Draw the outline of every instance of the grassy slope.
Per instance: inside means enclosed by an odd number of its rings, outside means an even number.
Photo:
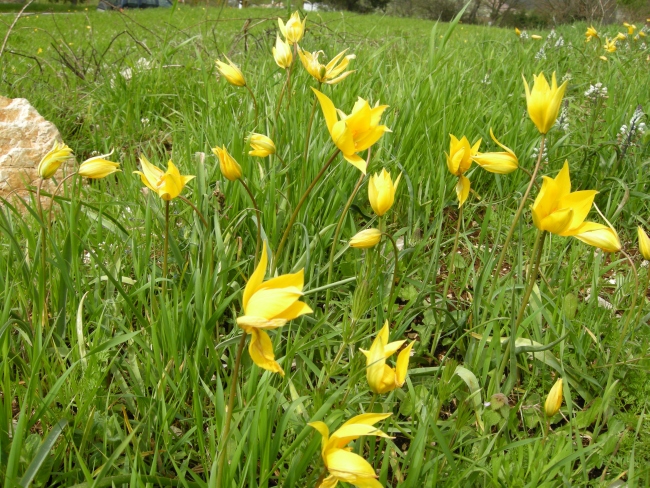
[[[36,218],[8,213],[2,218],[2,409],[2,428],[22,412],[22,450],[13,446],[21,437],[0,432],[2,471],[21,476],[36,454],[40,441],[61,418],[70,422],[41,469],[38,481],[45,486],[67,486],[100,477],[134,485],[145,475],[185,479],[203,487],[213,467],[224,416],[226,389],[238,332],[231,319],[239,313],[240,288],[251,271],[256,229],[245,193],[221,177],[209,147],[224,143],[243,166],[263,211],[264,234],[275,249],[291,209],[332,148],[321,114],[317,114],[308,164],[302,161],[305,129],[312,104],[312,81],[298,65],[290,109],[282,108],[276,130],[273,115],[283,76],[269,54],[281,11],[204,9],[183,7],[172,10],[28,17],[18,23],[2,61],[2,93],[28,98],[44,116],[55,122],[80,159],[113,149],[125,172],[118,177],[81,188],[81,198],[95,207],[62,205],[51,232],[49,296],[51,325],[34,325],[42,294],[36,285],[41,275]],[[407,386],[374,402],[373,409],[396,412],[386,426],[397,439],[364,445],[383,482],[397,486],[532,486],[587,485],[624,476],[647,483],[650,448],[644,411],[649,387],[646,379],[648,334],[644,323],[634,322],[621,358],[630,361],[615,368],[616,388],[604,393],[608,366],[634,292],[633,274],[622,256],[605,256],[574,240],[554,236],[543,254],[542,304],[534,302],[524,327],[526,336],[545,344],[565,338],[551,349],[569,379],[562,417],[553,418],[553,432],[546,443],[539,408],[557,373],[549,364],[521,356],[522,382],[510,396],[511,409],[473,411],[465,384],[437,367],[445,355],[473,372],[482,388],[480,401],[490,401],[492,375],[501,358],[495,344],[470,337],[504,335],[519,304],[519,291],[535,233],[526,212],[507,262],[516,272],[491,301],[481,296],[492,248],[499,249],[528,177],[524,172],[499,177],[474,168],[469,175],[474,191],[467,205],[450,295],[441,296],[455,229],[454,181],[444,165],[449,133],[479,138],[493,151],[489,128],[531,168],[538,134],[526,116],[522,77],[543,71],[569,77],[569,133],[556,129],[549,136],[549,160],[542,173],[554,174],[568,157],[575,187],[600,189],[595,203],[614,224],[637,265],[635,225],[647,225],[647,145],[632,149],[617,163],[616,134],[640,103],[648,111],[648,52],[621,49],[604,63],[594,43],[583,44],[584,25],[561,27],[566,47],[546,49],[546,59],[535,60],[541,41],[520,43],[511,31],[459,25],[444,49],[438,47],[448,26],[437,27],[438,50],[430,51],[431,22],[334,13],[309,16],[311,28],[302,47],[332,55],[347,47],[357,55],[354,75],[326,92],[347,112],[359,96],[391,105],[385,119],[392,131],[376,146],[369,169],[404,173],[399,195],[385,225],[405,242],[400,257],[400,306],[391,323],[391,337],[418,338]],[[350,283],[335,287],[332,311],[323,313],[324,292],[306,296],[316,313],[280,329],[273,337],[287,375],[284,379],[264,374],[245,357],[231,453],[233,486],[289,486],[311,486],[319,475],[318,437],[304,422],[324,417],[335,424],[368,408],[371,401],[357,347],[366,347],[386,316],[382,306],[393,263],[390,247],[385,248],[368,297]],[[284,269],[306,267],[306,291],[325,285],[332,229],[359,173],[342,161],[332,168],[304,211],[285,255]],[[187,194],[211,222],[209,231],[180,203],[173,204],[172,280],[169,302],[163,303],[153,292],[160,265],[162,205],[141,193],[139,180],[131,175],[140,152],[161,166],[171,156],[185,174],[198,174]],[[284,173],[279,162],[249,158],[243,139],[254,123],[249,95],[215,79],[214,61],[225,53],[241,65],[266,117],[258,132],[276,133],[275,141],[290,169]],[[371,215],[364,184],[341,236],[347,240]],[[362,253],[348,249],[337,257],[335,280],[352,277],[361,269]],[[595,105],[583,93],[597,81],[607,86],[609,98]],[[598,306],[598,296],[612,303],[616,313]],[[136,69],[141,56],[152,62],[151,69]],[[82,295],[88,291],[77,326],[76,318]],[[429,420],[434,411],[442,411],[437,427]],[[79,363],[81,342],[91,354]],[[253,26],[245,37],[241,28],[249,17]],[[130,66],[134,73],[129,81],[119,73]],[[477,427],[476,417],[488,425],[484,433]]]

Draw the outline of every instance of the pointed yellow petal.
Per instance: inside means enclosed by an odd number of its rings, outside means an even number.
[[[408,370],[408,366],[411,350],[413,346],[413,341],[407,347],[402,350],[398,356],[395,369],[396,381],[398,387],[400,387],[404,384],[407,374]]]
[[[249,353],[254,363],[264,369],[280,374],[284,377],[284,372],[280,365],[273,359],[275,358],[272,343],[267,333],[262,330],[253,329],[251,333],[251,341],[249,345]]]
[[[570,208],[573,212],[572,220],[569,225],[562,235],[568,236],[573,234],[578,227],[584,222],[592,206],[595,196],[598,192],[594,190],[586,190],[574,192],[560,199],[559,204],[559,208]]]
[[[250,315],[268,318],[266,319],[280,318],[280,314],[286,310],[298,300],[302,296],[302,292],[295,288],[291,288],[257,290],[251,297],[248,302],[247,306],[245,310],[246,315]]]
[[[364,175],[366,174],[367,162],[362,158],[355,153],[349,154],[344,154],[344,158],[351,164],[361,171]]]
[[[539,228],[555,234],[561,235],[569,226],[573,218],[573,210],[569,208],[564,209],[552,213],[541,220],[541,225]]]
[[[459,177],[456,187],[456,191],[459,202],[459,207],[462,207],[469,195],[470,187],[470,180],[462,174]]]
[[[371,465],[359,455],[340,449],[336,449],[327,454],[326,464],[330,473],[340,480],[354,483],[360,478],[372,478],[376,477],[375,472]]]
[[[264,244],[260,261],[246,284],[243,296],[243,307],[245,311],[251,297],[262,283],[266,272],[267,262],[267,246],[265,241]]]
[[[312,88],[318,99],[328,128],[331,134],[334,125],[337,121],[337,116],[335,107],[332,101],[324,94],[318,90],[314,88]]]
[[[611,227],[596,223],[590,222],[584,222],[577,230],[573,236],[589,245],[599,248],[606,252],[618,252],[621,248],[621,244],[618,236],[615,230]]]
[[[642,228],[642,227],[638,226],[638,230],[639,250],[645,260],[650,260],[650,239]]]

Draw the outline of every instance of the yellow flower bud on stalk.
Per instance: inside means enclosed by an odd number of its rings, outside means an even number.
[[[52,148],[41,160],[38,166],[38,174],[43,179],[49,179],[54,175],[63,163],[73,158],[74,157],[72,149],[67,146],[66,144],[55,141]]]
[[[505,150],[505,152],[497,152],[479,153],[472,157],[472,160],[484,169],[495,174],[508,174],[518,169],[518,158],[512,150],[498,141],[494,135],[492,129],[490,129],[490,134],[495,143]]]
[[[641,226],[638,226],[638,230],[639,250],[645,260],[650,260],[650,239],[645,232]]]
[[[274,58],[276,63],[280,68],[287,69],[290,67],[293,61],[293,55],[289,44],[281,40],[279,36],[276,36],[276,43],[272,50]]]
[[[369,177],[368,188],[368,194],[370,203],[373,210],[378,216],[383,216],[393,205],[396,191],[401,177],[401,172],[393,183],[390,174],[383,168],[381,172]]]
[[[116,172],[120,172],[119,165],[120,164],[104,159],[110,155],[111,153],[90,158],[86,160],[79,166],[78,175],[92,179],[101,179]]]
[[[228,57],[224,56],[228,63],[227,64],[219,60],[216,61],[217,68],[221,74],[231,85],[241,87],[246,86],[246,82],[242,72]]]
[[[276,153],[276,148],[273,141],[268,137],[264,135],[256,133],[252,133],[249,138],[249,143],[252,149],[248,154],[252,156],[261,157],[266,157]]]
[[[586,34],[586,42],[590,42],[592,38],[599,38],[598,32],[596,30],[593,26],[589,26],[591,27],[588,27],[585,36]]]
[[[559,378],[550,390],[545,403],[545,412],[548,417],[552,417],[560,410],[563,400],[563,382],[562,378]]]
[[[380,242],[382,233],[378,229],[370,228],[359,232],[352,237],[349,242],[350,247],[356,248],[365,249],[373,247]]]
[[[278,20],[279,28],[287,43],[291,45],[299,42],[302,38],[305,30],[306,18],[301,21],[300,16],[298,11],[295,11],[287,22],[286,25],[280,17]]]
[[[549,85],[543,73],[538,76],[534,75],[534,83],[531,91],[525,77],[524,80],[528,113],[531,119],[541,134],[546,134],[554,125],[559,112],[568,81],[566,81],[558,88],[555,73],[552,76],[552,83],[549,87]]]
[[[222,173],[228,180],[232,181],[236,181],[242,177],[242,171],[240,166],[237,162],[228,152],[224,145],[222,148],[216,147],[212,149],[213,153],[218,156],[220,164],[220,169]]]

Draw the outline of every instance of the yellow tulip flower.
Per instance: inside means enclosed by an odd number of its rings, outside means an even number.
[[[605,43],[603,47],[607,52],[612,53],[616,52],[617,48],[616,43],[616,38],[611,39],[607,38],[606,39]]]
[[[224,145],[222,148],[216,147],[212,148],[213,153],[218,156],[220,164],[220,169],[222,173],[228,180],[233,181],[240,179],[242,175],[242,171],[240,166],[237,162],[228,152]]]
[[[290,67],[293,61],[293,55],[289,44],[281,40],[279,36],[276,36],[276,43],[272,50],[275,61],[277,65],[281,68],[286,69]]]
[[[48,179],[52,177],[64,162],[74,158],[73,151],[66,144],[55,141],[52,148],[40,161],[38,167],[38,174],[43,179]]]
[[[521,30],[517,28],[515,28],[515,32],[518,37],[521,37]]]
[[[495,174],[508,174],[518,169],[518,158],[512,150],[498,141],[494,135],[492,129],[490,129],[490,135],[496,144],[505,150],[505,152],[497,152],[479,153],[472,157],[472,160],[484,169]]]
[[[567,86],[568,80],[559,87],[557,85],[555,73],[553,73],[551,87],[548,83],[542,72],[539,76],[534,75],[534,84],[531,90],[524,77],[524,82],[526,94],[527,107],[530,118],[542,134],[546,134],[554,125],[558,115],[563,97]]]
[[[623,33],[620,32],[616,35],[615,40],[621,41],[625,41],[627,38],[627,36]]]
[[[360,349],[362,353],[366,356],[367,370],[367,379],[371,390],[376,393],[381,394],[389,392],[403,385],[407,376],[408,364],[411,350],[413,346],[413,341],[399,353],[397,360],[395,369],[389,367],[386,363],[386,359],[395,353],[406,341],[404,340],[388,343],[389,335],[388,321],[386,321],[383,327],[378,334],[373,342],[369,351]]]
[[[244,315],[237,318],[237,325],[252,337],[249,346],[249,352],[252,360],[261,368],[284,375],[284,371],[276,361],[271,340],[265,331],[281,327],[291,320],[308,313],[312,313],[312,309],[306,304],[298,300],[303,295],[304,277],[304,268],[294,274],[287,274],[276,277],[264,282],[267,265],[267,248],[265,242],[260,261],[247,283],[243,295],[243,307]]]
[[[537,228],[562,236],[573,236],[592,246],[598,247],[608,252],[620,251],[620,242],[616,233],[612,228],[604,225],[585,221],[590,210],[595,196],[598,192],[594,190],[585,190],[572,193],[568,162],[567,160],[555,179],[545,176],[539,193],[532,207],[533,222]]]
[[[634,24],[630,24],[626,22],[622,24],[627,28],[628,32],[629,35],[633,35],[636,30],[636,26]]]
[[[457,197],[459,201],[459,207],[463,205],[468,197],[470,189],[470,180],[463,174],[470,169],[472,162],[472,158],[477,155],[481,142],[481,138],[471,146],[468,140],[464,135],[460,140],[450,133],[450,150],[448,155],[446,152],[447,165],[450,172],[459,178],[456,187]]]
[[[224,56],[228,63],[227,64],[219,60],[216,61],[217,68],[221,74],[230,84],[234,86],[241,87],[246,86],[246,82],[242,72],[228,57]]]
[[[311,76],[321,83],[333,85],[338,83],[355,71],[345,71],[349,64],[350,60],[357,57],[353,54],[344,56],[347,49],[341,52],[336,56],[326,65],[322,64],[317,60],[322,51],[315,52],[311,53],[299,48],[298,51],[302,64]]]
[[[599,38],[599,36],[596,30],[593,26],[591,26],[587,28],[586,35],[586,42],[590,42],[592,38]]]
[[[390,438],[387,434],[374,427],[374,424],[391,416],[391,414],[380,414],[368,413],[354,417],[345,423],[330,436],[328,427],[323,421],[317,421],[307,424],[319,432],[322,437],[321,455],[324,463],[330,474],[318,487],[323,488],[334,488],[339,481],[346,482],[361,488],[381,488],[382,486],[377,480],[377,476],[374,469],[367,461],[357,454],[351,452],[351,448],[344,447],[349,443],[361,437],[370,435],[379,437]]]
[[[379,125],[382,114],[388,106],[376,104],[372,109],[366,100],[359,98],[355,104],[351,113],[347,115],[336,109],[332,101],[325,95],[318,90],[312,88],[319,100],[327,126],[334,143],[341,151],[346,160],[365,174],[367,162],[356,153],[367,149],[377,142],[385,132],[390,132],[389,128],[384,125]]]
[[[299,12],[295,11],[285,25],[282,19],[278,18],[279,29],[285,38],[287,43],[292,45],[300,41],[304,34],[306,18],[301,22]]]
[[[551,389],[547,397],[545,404],[545,412],[548,417],[552,417],[559,411],[563,401],[563,381],[560,377],[556,382]]]
[[[249,138],[249,143],[252,149],[248,154],[252,156],[261,157],[266,157],[270,155],[275,154],[276,148],[273,141],[268,137],[264,135],[256,133],[252,133]]]
[[[161,199],[168,201],[178,197],[187,183],[192,180],[196,176],[189,175],[185,176],[181,175],[178,169],[171,160],[168,163],[168,168],[166,172],[151,164],[144,155],[140,155],[140,162],[142,171],[135,171],[132,173],[140,175],[142,182],[151,190],[158,194]]]
[[[389,172],[382,168],[381,173],[377,173],[369,178],[368,187],[368,194],[370,203],[373,210],[378,216],[382,216],[393,206],[395,194],[401,177],[401,172],[393,183]]]
[[[535,40],[541,40],[542,38],[542,36],[538,35],[532,35],[531,38]]]
[[[650,260],[650,239],[640,225],[638,227],[638,233],[639,249],[642,255],[645,260]]]
[[[93,157],[86,160],[81,164],[78,170],[78,175],[92,179],[101,179],[113,173],[121,171],[119,168],[119,163],[112,162],[105,159],[109,154]]]
[[[378,229],[370,228],[359,232],[352,237],[349,242],[350,247],[356,248],[365,249],[373,247],[378,244],[381,239],[382,233]]]

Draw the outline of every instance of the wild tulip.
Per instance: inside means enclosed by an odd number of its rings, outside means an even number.
[[[625,22],[625,23],[622,24],[627,28],[628,32],[628,35],[633,35],[636,30],[636,25]]]
[[[505,150],[502,152],[497,152],[479,153],[472,157],[472,160],[484,169],[490,172],[498,174],[508,174],[518,169],[518,158],[512,150],[498,141],[494,135],[492,129],[490,129],[490,134],[495,143]]]
[[[591,27],[588,27],[586,33],[585,32],[586,38],[586,42],[590,42],[593,38],[599,38],[598,32],[596,30],[593,26],[589,26]]]
[[[272,343],[266,331],[281,327],[291,320],[308,313],[312,313],[312,309],[304,302],[299,301],[303,294],[304,278],[304,268],[293,274],[286,274],[264,281],[268,261],[266,243],[264,245],[260,261],[246,284],[243,295],[243,307],[244,315],[237,318],[237,325],[252,337],[249,346],[249,353],[254,363],[264,369],[284,375],[284,371],[276,361]]]
[[[237,162],[228,152],[224,144],[223,148],[215,147],[212,149],[213,153],[218,156],[220,164],[220,170],[224,177],[231,181],[236,181],[242,177],[242,171],[240,166]]]
[[[470,182],[468,178],[463,175],[470,169],[472,162],[472,158],[477,155],[481,142],[481,138],[471,146],[468,140],[464,135],[460,140],[450,133],[450,151],[446,155],[447,165],[450,172],[459,178],[456,187],[457,197],[459,201],[459,206],[462,206],[468,198],[470,189]]]
[[[391,132],[387,126],[379,124],[382,115],[388,106],[376,104],[372,109],[366,100],[359,98],[355,104],[351,113],[347,115],[336,109],[332,101],[325,95],[318,90],[312,88],[319,100],[328,129],[334,143],[340,150],[346,160],[365,174],[367,162],[356,153],[366,150],[378,141],[385,132]]]
[[[135,171],[132,173],[140,175],[142,181],[149,189],[153,191],[164,201],[169,201],[179,196],[186,184],[196,176],[190,175],[181,175],[178,169],[171,160],[168,163],[168,168],[166,172],[163,171],[149,162],[146,157],[142,154],[140,161],[142,171]]]
[[[40,161],[38,167],[38,174],[43,179],[49,179],[55,174],[63,163],[73,158],[74,157],[72,149],[67,146],[66,144],[55,141],[52,148]]]
[[[350,247],[364,249],[371,248],[380,242],[382,234],[378,229],[370,228],[359,232],[352,237],[349,242]]]
[[[346,445],[362,436],[373,436],[391,438],[386,434],[373,426],[374,424],[391,416],[391,414],[381,414],[367,413],[352,418],[330,435],[328,426],[323,421],[317,421],[307,424],[319,432],[322,437],[321,455],[325,466],[329,470],[329,475],[318,487],[323,488],[334,488],[339,481],[346,482],[361,488],[381,488],[382,486],[377,480],[377,476],[373,467],[364,459],[356,453],[351,452],[352,448],[345,448]]]
[[[279,28],[287,43],[291,45],[299,42],[302,38],[305,30],[306,18],[301,21],[300,16],[298,11],[295,11],[287,22],[286,25],[280,17],[278,20]]]
[[[541,40],[542,38],[542,36],[538,35],[531,35],[531,38],[535,40]]]
[[[272,50],[275,62],[280,68],[285,69],[289,68],[293,61],[293,55],[289,44],[281,40],[279,36],[276,36],[276,43]]]
[[[375,393],[381,394],[389,392],[403,385],[407,376],[408,364],[411,350],[413,346],[413,341],[399,353],[396,363],[396,367],[393,369],[386,364],[386,359],[394,354],[406,341],[402,340],[388,343],[389,335],[388,321],[386,321],[383,327],[376,337],[368,351],[360,349],[362,353],[366,356],[366,364],[367,380],[371,390]]]
[[[260,157],[266,157],[276,153],[276,148],[273,141],[268,137],[264,135],[256,133],[252,133],[249,138],[249,143],[252,150],[247,153],[251,156]]]
[[[373,210],[378,216],[383,216],[393,205],[396,191],[401,177],[401,172],[393,183],[390,174],[383,168],[381,172],[369,177],[368,188],[368,194],[370,203]]]
[[[566,81],[558,88],[555,73],[552,76],[552,83],[549,87],[549,85],[543,73],[538,76],[534,74],[534,82],[532,91],[524,77],[524,81],[528,113],[531,119],[541,134],[546,134],[554,125],[559,112],[568,81]]]
[[[558,379],[549,392],[549,393],[545,402],[545,412],[548,417],[552,417],[560,410],[563,400],[563,382],[562,378]]]
[[[639,250],[645,260],[650,260],[650,239],[641,226],[638,226],[638,232]]]
[[[93,179],[101,179],[113,173],[121,171],[119,168],[119,163],[112,162],[105,159],[109,154],[93,157],[86,160],[80,165],[77,173],[81,176]]]
[[[515,28],[515,34],[519,37],[521,37],[521,30],[517,28]]]
[[[216,61],[217,68],[221,74],[230,84],[234,86],[241,87],[246,86],[246,82],[242,72],[229,58],[224,56],[228,63],[227,64],[219,60]]]
[[[627,39],[627,35],[623,33],[619,32],[613,40],[616,41],[624,41]]]
[[[347,49],[341,52],[328,63],[324,65],[319,62],[318,58],[322,51],[315,52],[311,53],[299,48],[298,53],[302,63],[305,68],[310,75],[319,82],[331,85],[338,83],[355,71],[345,71],[351,60],[356,58],[355,54],[345,55]]]

